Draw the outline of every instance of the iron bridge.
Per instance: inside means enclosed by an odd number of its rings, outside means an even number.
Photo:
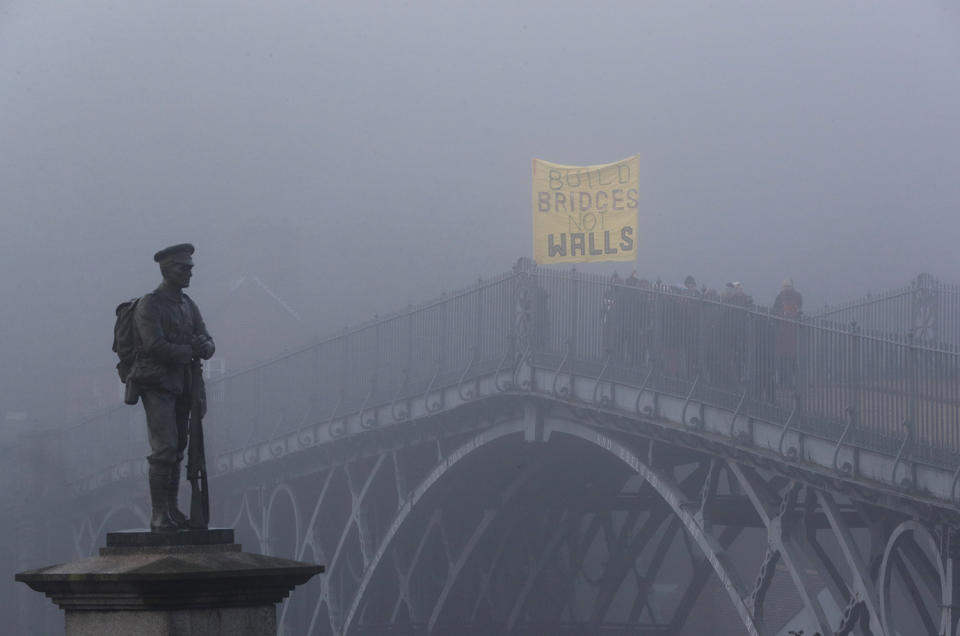
[[[278,611],[281,634],[348,636],[384,634],[531,635],[561,634],[887,636],[958,635],[958,481],[960,477],[960,353],[928,324],[933,302],[945,307],[952,290],[919,283],[905,300],[925,330],[875,330],[828,316],[789,319],[769,311],[655,285],[520,265],[514,271],[337,335],[248,370],[209,380],[207,438],[216,525],[234,527],[246,550],[327,564],[327,573],[294,593]],[[28,440],[22,460],[63,466],[50,482],[26,485],[37,497],[18,506],[18,568],[87,556],[103,544],[105,532],[147,525],[145,434],[141,409],[118,407],[65,431]],[[23,593],[19,599],[23,634],[42,602]],[[97,448],[78,459],[69,450],[98,439]]]

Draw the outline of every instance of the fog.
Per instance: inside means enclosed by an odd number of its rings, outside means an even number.
[[[793,277],[810,307],[906,283],[922,271],[960,283],[957,249],[960,191],[960,9],[947,0],[771,3],[762,1],[590,3],[560,2],[155,2],[16,0],[0,2],[0,325],[0,412],[26,412],[45,426],[65,424],[64,396],[75,379],[111,370],[113,311],[118,302],[151,290],[161,280],[151,254],[169,244],[190,241],[197,246],[192,290],[215,338],[237,317],[223,310],[241,278],[269,290],[303,326],[295,335],[306,340],[502,271],[531,250],[530,158],[570,164],[607,163],[637,153],[641,158],[639,273],[677,283],[688,273],[710,287],[738,279],[759,303],[770,303],[785,276]],[[289,330],[268,322],[257,329],[256,355],[220,350],[230,360],[247,360],[294,345]],[[589,270],[630,272],[632,264],[587,266]]]

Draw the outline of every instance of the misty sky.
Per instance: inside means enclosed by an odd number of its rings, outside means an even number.
[[[676,283],[689,273],[712,287],[738,279],[760,303],[770,303],[785,275],[793,277],[810,307],[905,283],[922,271],[960,283],[956,244],[960,225],[960,8],[946,0],[861,1],[567,2],[392,2],[0,0],[0,291],[0,410],[44,411],[67,376],[112,367],[113,310],[117,302],[153,289],[160,277],[151,255],[165,245],[189,240],[197,246],[193,295],[203,309],[223,296],[240,276],[259,276],[322,334],[509,268],[516,257],[531,254],[530,159],[587,165],[641,155],[639,274]]]

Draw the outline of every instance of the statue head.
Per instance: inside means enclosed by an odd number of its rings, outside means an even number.
[[[187,243],[167,247],[157,252],[154,256],[154,260],[159,264],[164,281],[171,286],[180,289],[188,287],[192,276],[194,245]]]

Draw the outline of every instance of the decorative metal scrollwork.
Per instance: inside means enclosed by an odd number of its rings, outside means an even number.
[[[780,436],[778,446],[778,451],[780,455],[787,458],[787,459],[794,460],[798,457],[799,453],[797,449],[793,447],[789,448],[785,454],[783,448],[787,432],[789,431],[795,416],[799,409],[799,397],[794,394],[794,405],[785,423]]]
[[[515,337],[511,335],[512,336],[508,336],[508,345],[503,355],[496,368],[494,375],[495,388],[500,392],[505,392],[513,388],[512,384],[512,380],[502,384],[500,380],[501,374],[505,367],[506,362],[508,358],[514,356],[515,346]]]
[[[307,447],[314,445],[316,442],[316,436],[312,425],[304,428],[299,432],[297,439],[300,446]]]
[[[338,399],[331,413],[327,423],[328,432],[332,438],[337,438],[343,436],[346,432],[345,423],[338,428],[334,427],[334,422],[344,398],[344,390],[341,388],[338,395]]]
[[[700,503],[699,508],[695,516],[696,520],[702,528],[709,531],[710,521],[707,508],[713,496],[719,472],[719,461],[715,458],[711,458],[709,467],[706,474],[703,485],[700,492]]]
[[[463,389],[463,384],[474,364],[477,350],[475,346],[470,346],[470,357],[467,365],[460,377],[457,388],[457,391],[460,399],[466,402],[476,398],[478,391],[468,388],[465,393]]]
[[[401,408],[398,412],[397,407],[397,403],[400,399],[407,385],[409,378],[409,369],[403,368],[401,381],[391,403],[390,410],[394,422],[399,422],[405,420],[409,417],[409,410]]]
[[[430,399],[430,394],[440,373],[442,364],[442,360],[438,359],[435,373],[431,379],[424,394],[424,400],[425,408],[428,413],[432,413],[441,409],[443,405],[443,393],[441,389],[439,395],[439,400],[431,402]]]
[[[840,437],[835,448],[833,459],[833,467],[839,472],[845,475],[851,475],[853,472],[853,467],[851,463],[845,461],[842,467],[839,463],[839,452],[850,430],[854,426],[856,412],[851,406],[847,410],[848,420]]]
[[[377,381],[377,377],[375,374],[371,379],[368,390],[360,409],[359,419],[361,427],[368,430],[377,426],[378,424],[375,411],[371,418],[367,419],[365,418],[365,414],[367,407],[371,400],[376,390]]]
[[[939,295],[937,289],[938,281],[929,274],[922,274],[917,277],[911,299],[912,311],[912,323],[910,335],[920,342],[930,342],[936,340],[937,336],[939,319]]]
[[[533,261],[521,259],[515,266],[516,282],[514,297],[514,331],[518,353],[537,349],[545,337],[546,322],[545,317],[545,291],[539,286],[533,273],[536,267]]]
[[[646,375],[638,391],[637,397],[635,401],[634,408],[635,413],[639,416],[646,414],[646,410],[641,413],[640,402],[642,397],[646,391],[650,380],[654,370],[653,366],[651,366]]]
[[[901,443],[892,469],[891,478],[891,483],[897,484],[896,478],[897,470],[900,464],[905,451],[912,439],[914,426],[909,420],[903,422],[902,425],[905,430],[904,438]],[[910,490],[913,486],[913,481],[910,477],[906,477],[898,484],[905,489]]]
[[[741,394],[740,398],[731,418],[728,435],[731,439],[736,439],[735,428],[736,422],[741,410],[743,404],[745,400],[747,391],[745,389]]]
[[[690,389],[686,396],[683,406],[681,416],[681,420],[685,426],[689,426],[695,428],[700,428],[703,423],[699,418],[693,418],[689,421],[687,420],[686,415],[687,409],[698,384],[700,379],[700,374],[698,373],[695,377]]]
[[[529,390],[531,386],[530,380],[525,378],[522,382],[519,378],[520,371],[524,363],[528,361],[532,356],[532,351],[528,348],[522,352],[514,366],[513,372],[511,378],[511,383],[514,388],[519,388],[522,390]]]
[[[609,407],[612,403],[612,394],[609,396],[600,392],[602,385],[603,377],[607,369],[612,358],[612,353],[608,348],[605,353],[601,370],[594,383],[593,395],[592,398],[595,405],[602,407]],[[613,386],[611,383],[611,392]]]
[[[780,552],[768,547],[756,578],[750,601],[753,611],[754,618],[758,622],[762,622],[763,618],[763,606],[766,594],[772,581],[775,571],[776,565],[780,558]]]
[[[300,446],[305,447],[312,446],[316,441],[316,436],[313,423],[308,424],[312,419],[315,408],[315,404],[311,403],[310,407],[301,420],[300,425],[300,429],[297,435],[297,441]]]
[[[552,385],[552,392],[555,397],[565,399],[573,399],[571,386],[563,386],[558,389],[558,379],[570,356],[573,348],[572,343],[572,339],[568,338],[565,342],[565,352],[560,364],[554,374]],[[571,382],[572,384],[572,375]]]

